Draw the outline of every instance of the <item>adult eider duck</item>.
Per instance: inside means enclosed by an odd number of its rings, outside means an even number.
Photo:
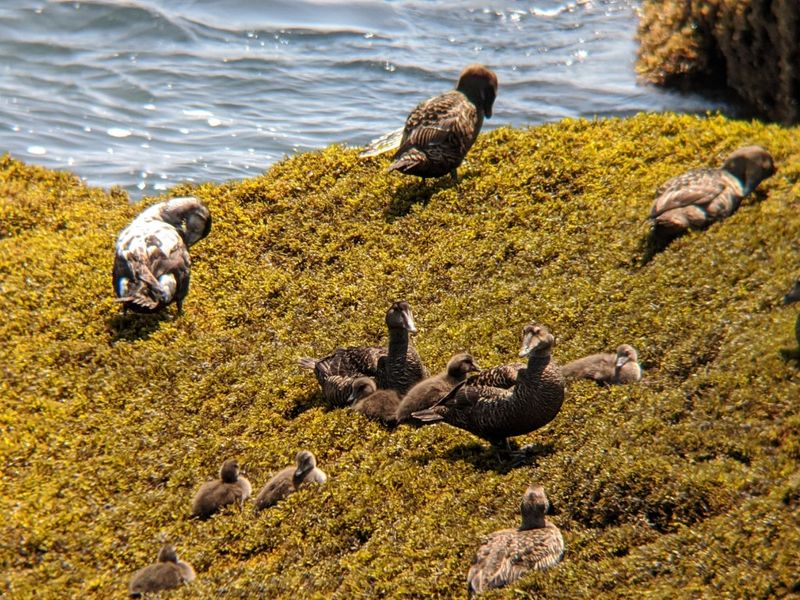
[[[467,578],[469,596],[477,595],[491,589],[502,588],[514,582],[531,570],[544,570],[554,566],[560,562],[564,552],[563,538],[558,528],[552,523],[545,519],[545,514],[549,506],[549,502],[542,486],[530,486],[524,494],[521,505],[522,523],[518,529],[503,529],[490,534],[474,556]]]
[[[323,392],[323,397],[330,403],[336,406],[346,406],[351,394],[353,381],[360,377],[371,377],[375,379],[379,389],[393,389],[401,396],[416,383],[427,376],[427,372],[408,334],[417,332],[410,305],[405,301],[393,303],[386,315],[386,323],[389,335],[389,347],[356,347],[340,348],[322,359],[304,358],[297,360],[301,367],[313,369]]]
[[[188,251],[189,247],[209,234],[212,220],[208,209],[194,197],[182,197],[159,203],[144,210],[120,233],[117,241],[112,275],[115,294],[123,306],[123,312],[129,310],[146,313],[158,311],[175,301],[179,312],[189,289],[191,260]]]
[[[449,173],[457,182],[457,169],[479,134],[484,118],[490,118],[498,88],[498,80],[494,73],[482,65],[472,64],[462,71],[456,89],[424,101],[409,114],[404,128],[370,143],[361,156],[373,156],[398,147],[393,163],[389,166],[388,171],[396,170],[402,173],[427,178],[440,177]]]
[[[129,597],[134,598],[141,598],[143,594],[177,588],[186,583],[193,581],[196,577],[193,567],[188,563],[179,560],[174,546],[166,544],[159,551],[156,563],[147,566],[134,573],[129,584]]]
[[[784,304],[789,304],[800,300],[800,277],[795,282],[791,290],[785,295],[784,300]],[[799,314],[796,323],[796,328],[795,332],[798,345],[800,348],[800,316]]]
[[[379,421],[390,427],[396,424],[396,415],[400,400],[399,395],[393,390],[379,390],[374,379],[367,377],[361,377],[353,381],[351,394],[348,400],[351,404],[350,408],[365,415],[368,419]]]
[[[255,501],[255,510],[259,511],[272,506],[298,490],[302,484],[311,483],[324,484],[327,480],[327,476],[324,471],[318,468],[316,458],[312,452],[304,450],[296,454],[296,465],[287,467],[282,470],[270,479],[260,491]]]
[[[624,384],[639,381],[641,377],[641,368],[638,362],[638,354],[635,348],[627,344],[622,344],[617,349],[616,354],[606,353],[598,353],[571,362],[561,367],[562,373],[567,380],[574,379],[590,379],[599,384]]]
[[[726,158],[721,169],[713,168],[694,169],[667,181],[657,190],[650,216],[654,236],[657,241],[665,243],[680,235],[690,228],[704,228],[731,215],[737,210],[742,199],[756,189],[760,182],[777,172],[770,152],[759,146],[747,146],[738,149]]]
[[[455,385],[465,380],[468,374],[472,372],[480,371],[479,367],[472,356],[467,353],[460,353],[453,356],[450,360],[445,371],[415,384],[403,398],[397,410],[396,421],[400,423],[420,424],[418,420],[411,416],[413,412],[430,408],[450,391]]]
[[[201,485],[193,500],[192,516],[202,519],[206,519],[225,506],[236,503],[242,504],[251,494],[252,488],[250,482],[244,477],[239,474],[239,463],[234,459],[229,459],[224,461],[219,472],[219,479],[209,481]]]
[[[411,415],[426,424],[441,421],[470,432],[490,442],[495,448],[507,446],[507,438],[529,433],[542,427],[554,419],[560,410],[564,400],[565,382],[559,367],[550,357],[555,338],[544,325],[532,324],[525,326],[522,333],[523,340],[520,356],[528,358],[527,367],[518,371],[515,385],[509,389],[485,386],[467,385],[469,380],[459,383],[441,400],[429,409],[415,412]]]

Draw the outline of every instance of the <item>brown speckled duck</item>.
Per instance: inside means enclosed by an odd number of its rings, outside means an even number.
[[[554,419],[560,410],[564,400],[565,382],[559,367],[550,357],[555,338],[545,326],[537,324],[525,325],[520,356],[528,357],[527,367],[518,371],[516,383],[511,389],[467,385],[469,379],[457,385],[441,400],[429,409],[415,412],[411,415],[424,423],[442,421],[470,432],[492,443],[495,447],[507,445],[507,438],[529,433],[542,427]]]
[[[473,64],[462,70],[456,89],[422,102],[409,114],[402,132],[394,132],[371,143],[361,156],[372,156],[399,147],[388,170],[426,178],[440,177],[449,173],[457,181],[457,169],[479,134],[484,118],[490,118],[497,93],[498,83],[496,75],[484,66]]]
[[[411,416],[413,412],[423,410],[431,407],[443,397],[456,385],[467,378],[468,373],[480,370],[473,357],[467,353],[460,353],[453,356],[450,360],[445,371],[422,381],[416,384],[406,395],[399,404],[396,419],[398,423],[420,424],[418,420]]]
[[[196,576],[194,569],[190,564],[179,560],[174,546],[167,544],[160,549],[156,563],[147,566],[134,573],[129,584],[129,597],[134,598],[141,598],[143,594],[177,588],[194,580]]]
[[[346,406],[351,393],[352,383],[358,377],[371,377],[375,379],[379,389],[391,389],[402,395],[416,383],[427,376],[427,372],[410,338],[410,333],[416,333],[416,328],[410,305],[406,302],[395,302],[386,313],[386,323],[389,334],[389,347],[356,347],[340,348],[322,359],[302,358],[298,361],[301,367],[313,369],[323,392],[323,397],[330,403],[336,406]]]
[[[302,484],[311,483],[317,483],[321,484],[327,482],[327,475],[316,466],[316,458],[312,452],[303,450],[296,455],[296,465],[287,467],[280,471],[270,479],[260,491],[255,502],[255,510],[259,511],[272,506],[297,491]]]
[[[367,377],[362,377],[353,381],[351,394],[349,398],[352,410],[362,413],[369,419],[379,421],[388,426],[394,426],[396,422],[396,414],[400,399],[399,395],[393,390],[378,390],[374,379]]]
[[[650,216],[655,238],[661,241],[668,241],[690,228],[703,228],[728,217],[737,210],[742,199],[756,188],[762,181],[776,172],[772,157],[765,149],[759,146],[747,146],[738,149],[727,157],[721,169],[710,168],[694,169],[667,181],[657,190]]]
[[[522,523],[518,529],[503,529],[489,535],[474,557],[467,577],[469,596],[477,595],[491,589],[502,588],[514,582],[530,570],[544,570],[554,566],[560,562],[564,552],[564,542],[559,529],[544,517],[549,506],[549,502],[542,486],[530,486],[523,497],[521,505]]]
[[[795,282],[791,290],[785,295],[784,300],[784,304],[789,304],[800,300],[800,277]],[[800,346],[800,315],[798,315],[795,328],[796,337],[799,348]]]
[[[212,221],[209,210],[194,197],[181,197],[153,205],[143,211],[121,232],[117,240],[112,277],[117,300],[123,304],[123,311],[129,310],[146,313],[158,311],[175,301],[180,313],[184,299],[188,293],[191,261],[187,248],[208,235]]]
[[[562,373],[567,380],[574,379],[590,379],[599,384],[624,384],[641,380],[641,368],[638,362],[638,354],[634,347],[624,343],[617,348],[616,354],[606,353],[598,353],[571,362],[561,367]]]
[[[242,504],[251,494],[252,488],[250,482],[244,477],[239,474],[239,464],[234,458],[223,461],[219,474],[219,479],[209,481],[201,485],[193,500],[192,516],[202,519],[206,519],[225,506],[237,503]]]

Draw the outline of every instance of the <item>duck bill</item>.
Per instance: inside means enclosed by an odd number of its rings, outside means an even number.
[[[626,356],[621,356],[616,359],[615,367],[618,369],[622,368],[630,359]]]
[[[470,372],[479,372],[482,370],[480,366],[476,363],[472,363],[471,367],[469,371]]]
[[[532,344],[534,335],[528,332],[523,338],[522,346],[519,353],[519,357],[525,357],[529,355],[535,348]]]
[[[294,478],[298,479],[303,477],[304,473],[304,471],[302,468],[298,468],[294,473]]]
[[[403,318],[406,330],[412,333],[417,333],[417,330],[413,316],[409,310],[405,310],[403,313]]]

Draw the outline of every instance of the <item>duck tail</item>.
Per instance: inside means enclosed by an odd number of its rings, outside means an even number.
[[[376,156],[395,149],[400,146],[402,139],[404,128],[400,128],[370,142],[358,156],[364,158]]]
[[[298,359],[298,364],[301,368],[313,370],[315,369],[318,361],[316,359],[308,357],[303,357]]]

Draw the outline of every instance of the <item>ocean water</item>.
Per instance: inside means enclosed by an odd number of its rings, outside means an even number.
[[[634,68],[637,2],[631,0],[441,1],[407,0],[222,0],[92,0],[86,1],[2,0],[0,12],[0,149],[28,162],[74,171],[92,185],[121,185],[135,198],[159,193],[178,182],[222,181],[256,175],[283,156],[336,143],[360,145],[401,125],[409,111],[421,100],[452,88],[462,67],[472,62],[483,63],[497,72],[500,84],[494,115],[483,130],[503,125],[523,126],[578,116],[611,116],[662,110],[698,112],[722,106],[698,96],[676,94],[637,84]]]

